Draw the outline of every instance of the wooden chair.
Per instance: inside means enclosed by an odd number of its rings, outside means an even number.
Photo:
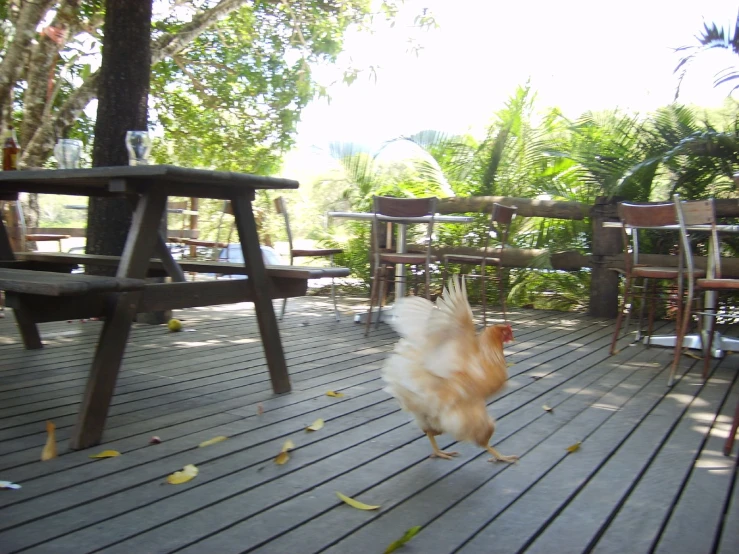
[[[504,321],[507,319],[506,312],[505,292],[503,284],[502,261],[502,251],[506,247],[509,237],[511,222],[517,211],[517,206],[510,207],[497,203],[493,203],[488,230],[485,236],[483,253],[478,255],[454,254],[446,254],[442,256],[442,262],[444,267],[443,282],[447,282],[449,264],[459,264],[463,266],[476,266],[481,269],[478,275],[468,273],[467,277],[479,278],[482,301],[483,315],[483,325],[486,325],[486,291],[485,284],[487,267],[494,266],[497,270],[494,279],[497,283]],[[500,253],[496,256],[488,252],[492,233],[498,238]]]
[[[640,235],[644,238],[644,231],[662,231],[666,233],[674,234],[674,230],[664,230],[665,225],[677,229],[677,216],[673,201],[657,204],[638,204],[622,202],[618,204],[618,214],[622,223],[625,275],[623,303],[618,315],[609,354],[617,353],[616,347],[623,321],[624,314],[627,313],[626,329],[628,329],[637,291],[641,299],[641,308],[638,321],[637,340],[641,338],[643,311],[646,302],[650,302],[647,336],[647,345],[652,334],[656,300],[661,299],[667,302],[670,290],[658,286],[666,280],[672,288],[677,284],[677,322],[681,321],[683,308],[684,285],[683,280],[683,263],[681,257],[677,267],[668,267],[649,265],[640,258]],[[673,367],[668,384],[671,384],[675,367]]]
[[[373,196],[372,249],[371,253],[374,264],[370,295],[370,306],[366,324],[365,336],[367,336],[372,322],[372,309],[377,301],[378,307],[378,324],[381,318],[381,312],[385,294],[385,284],[390,282],[394,283],[403,278],[393,275],[392,279],[387,275],[394,270],[396,264],[402,264],[424,268],[425,276],[425,297],[430,300],[430,264],[439,260],[431,254],[432,240],[437,198],[398,198],[379,196]],[[381,226],[386,224],[388,220],[381,220],[379,216],[387,216],[401,218],[428,217],[423,224],[427,226],[425,252],[402,253],[390,252],[380,246],[380,234]]]
[[[305,249],[295,248],[293,242],[293,236],[290,224],[290,220],[286,201],[284,197],[280,196],[274,199],[275,208],[277,213],[283,216],[289,247],[290,266],[294,264],[294,259],[303,257],[310,258],[328,258],[330,262],[331,267],[334,267],[334,256],[343,253],[343,249],[339,248],[321,248]],[[340,320],[337,304],[335,289],[335,280],[333,276],[331,278],[331,297],[334,307],[335,320]],[[286,310],[287,298],[284,298],[280,318],[283,318]]]
[[[683,319],[678,331],[678,344],[682,344],[692,316],[697,316],[703,356],[703,379],[707,379],[714,339],[714,335],[718,313],[718,297],[722,292],[739,291],[739,279],[723,278],[721,267],[720,244],[716,227],[715,205],[713,199],[694,201],[680,201],[679,195],[674,195],[688,281],[688,290]],[[691,246],[691,225],[704,225],[710,227],[709,248],[709,276],[705,277],[696,269]],[[724,447],[724,455],[730,455],[739,423],[739,403],[735,412],[731,430]],[[712,306],[703,305],[702,299],[707,291],[717,294]],[[700,309],[692,310],[693,299],[699,300]],[[703,317],[709,321],[708,328],[703,330]],[[676,358],[678,358],[682,349],[677,349]]]

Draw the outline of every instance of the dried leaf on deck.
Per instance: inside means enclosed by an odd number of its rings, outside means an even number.
[[[261,416],[264,412],[264,408],[262,404],[258,402],[257,407],[257,415]]]
[[[47,420],[46,424],[47,436],[47,440],[41,454],[41,460],[46,461],[57,457],[57,450],[55,434],[55,426],[53,422]]]
[[[291,439],[289,439],[284,442],[281,452],[286,452],[290,450],[295,448],[295,445]]]
[[[684,352],[683,355],[696,360],[700,360],[704,359],[702,357],[697,355],[690,352]]]
[[[13,483],[9,481],[0,481],[0,489],[11,489],[16,490],[21,488],[21,486],[17,484]]]
[[[174,485],[179,484],[185,483],[191,480],[198,475],[199,471],[195,465],[189,464],[184,466],[183,470],[175,472],[167,477],[167,482]]]
[[[507,362],[506,365],[507,367],[511,367],[516,364],[515,363],[515,362]]]
[[[582,443],[583,442],[579,441],[567,447],[566,450],[570,453],[577,452],[580,448]]]
[[[331,397],[340,398],[345,396],[343,393],[331,390],[327,392],[326,395]]]
[[[310,426],[306,427],[306,431],[310,432],[311,431],[317,431],[324,427],[324,423],[323,419],[318,418],[320,419],[315,420]]]
[[[88,456],[91,458],[107,458],[120,456],[121,454],[120,452],[113,450],[107,450]]]
[[[404,535],[399,539],[395,541],[388,546],[384,552],[384,554],[389,554],[401,547],[419,533],[422,528],[421,526],[414,526],[406,531]]]
[[[213,438],[205,441],[204,441],[199,444],[199,447],[206,447],[226,440],[229,437],[223,436],[217,436]]]
[[[542,406],[543,409],[548,412],[553,412],[553,408],[545,404],[545,405]]]
[[[277,465],[283,465],[290,459],[289,455],[287,451],[283,451],[278,454],[274,460]]]
[[[149,444],[160,444],[162,441],[162,439],[158,436],[152,436],[149,441]]]
[[[362,510],[377,510],[382,506],[376,505],[369,505],[356,500],[345,495],[339,492],[336,492],[337,497],[347,504],[355,508]]]

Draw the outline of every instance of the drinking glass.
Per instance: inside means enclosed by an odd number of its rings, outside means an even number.
[[[151,150],[151,140],[148,132],[132,130],[126,132],[126,145],[129,156],[129,165],[135,166],[138,165],[149,165],[149,157]]]
[[[54,148],[54,153],[59,169],[70,169],[79,168],[80,158],[82,146],[82,142],[80,140],[72,139],[59,139]]]

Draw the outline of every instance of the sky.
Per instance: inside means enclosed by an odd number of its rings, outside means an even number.
[[[673,48],[696,43],[695,37],[707,21],[733,28],[739,8],[739,3],[726,0],[625,0],[605,3],[592,0],[527,1],[471,0],[407,0],[395,28],[377,24],[373,34],[349,31],[338,66],[317,68],[317,77],[325,83],[340,79],[340,68],[350,62],[360,67],[376,66],[376,81],[363,74],[350,86],[338,83],[330,87],[331,102],[316,100],[304,110],[297,137],[297,151],[324,150],[331,141],[353,142],[375,146],[386,140],[428,129],[481,136],[496,110],[501,109],[517,87],[529,81],[537,95],[536,107],[559,106],[568,117],[577,117],[582,111],[615,108],[645,113],[672,102],[678,78],[672,73],[680,57]],[[707,106],[721,106],[728,89],[715,90],[712,86],[715,71],[736,63],[736,55],[717,51],[701,58],[691,69],[683,85],[680,101]],[[412,17],[427,7],[439,23],[437,30],[421,31],[411,28]],[[417,55],[408,51],[408,37],[414,38],[424,47]]]

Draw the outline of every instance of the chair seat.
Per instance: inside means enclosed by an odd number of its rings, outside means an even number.
[[[484,260],[486,265],[493,265],[497,266],[501,264],[501,259],[496,257],[491,257],[479,255],[449,254],[443,256],[444,263],[469,264],[481,265]]]
[[[409,253],[405,254],[393,253],[384,253],[379,255],[380,263],[401,264],[420,265],[426,263],[426,254],[413,254]],[[435,256],[430,256],[429,262],[437,262],[438,258]]]
[[[195,239],[184,239],[181,241],[183,245],[184,244],[192,246],[197,246],[213,248],[226,248],[228,245],[228,243],[212,241]]]
[[[635,266],[632,270],[632,277],[652,278],[659,279],[678,279],[680,272],[677,268],[673,267],[645,266]],[[705,275],[705,271],[701,271],[701,275]]]
[[[318,257],[334,255],[343,253],[343,249],[293,249],[291,253],[293,257]]]
[[[67,239],[71,238],[71,235],[59,234],[26,234],[26,240],[35,242],[48,241],[55,241]]]
[[[696,280],[696,285],[701,288],[709,290],[734,290],[739,289],[739,279],[715,279],[704,278]]]

